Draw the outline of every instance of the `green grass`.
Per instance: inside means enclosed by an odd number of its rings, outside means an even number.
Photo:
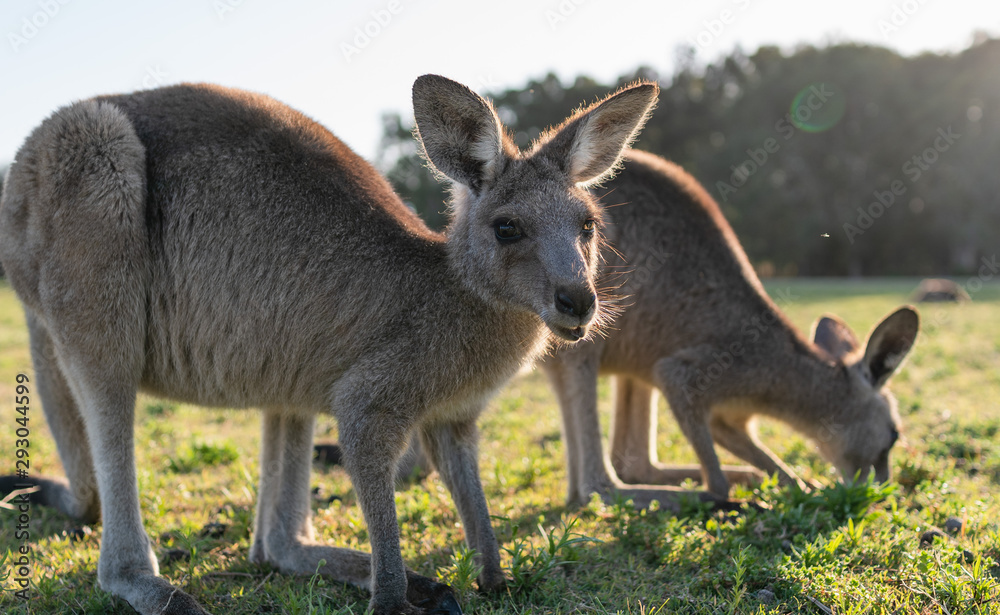
[[[836,486],[831,469],[819,459],[811,445],[780,424],[763,422],[761,437],[802,475],[831,486],[811,494],[779,489],[768,483],[746,495],[768,508],[737,515],[713,514],[694,502],[679,516],[657,511],[637,511],[626,502],[569,509],[564,506],[565,472],[557,406],[543,376],[535,371],[513,381],[482,416],[481,472],[511,583],[509,593],[488,598],[475,592],[473,555],[462,547],[462,529],[447,491],[435,475],[397,493],[403,555],[413,569],[454,585],[467,613],[573,613],[1000,613],[1000,504],[994,496],[1000,486],[1000,285],[986,285],[967,305],[922,305],[923,330],[910,359],[892,383],[905,423],[904,439],[892,456],[897,483],[886,486]],[[325,579],[288,577],[247,562],[258,472],[259,416],[253,412],[208,410],[142,397],[137,410],[137,451],[142,514],[161,561],[161,574],[194,595],[213,613],[363,613],[368,594]],[[26,606],[7,592],[0,594],[0,613],[132,613],[127,604],[95,589],[101,525],[83,528],[59,513],[36,507],[31,510],[32,601]],[[767,286],[796,325],[807,330],[814,318],[829,311],[842,316],[862,337],[877,321],[907,299],[916,279],[859,281],[773,280]],[[10,289],[0,285],[0,451],[5,452],[1,474],[14,471],[14,374],[31,371],[22,314]],[[323,494],[341,496],[328,505],[316,503],[314,518],[318,537],[331,544],[368,550],[366,529],[347,477],[341,469],[316,468],[312,482]],[[61,474],[58,457],[35,396],[31,417],[31,471]],[[658,450],[661,460],[692,463],[695,457],[665,409],[661,407]],[[942,527],[950,516],[964,520],[962,532],[921,547],[920,537],[929,529]],[[0,509],[0,555],[15,548],[12,512]],[[604,426],[607,430],[609,384],[603,380],[600,389]],[[323,417],[316,437],[335,438],[335,424]],[[166,563],[163,554],[180,548],[191,556]],[[0,564],[0,579],[11,569]]]

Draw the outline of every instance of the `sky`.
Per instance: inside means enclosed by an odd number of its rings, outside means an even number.
[[[266,93],[320,121],[360,154],[372,161],[376,155],[383,112],[396,111],[411,119],[410,90],[414,78],[426,73],[440,73],[482,92],[520,86],[551,71],[568,81],[581,73],[609,82],[641,65],[651,66],[666,77],[672,73],[678,45],[693,46],[697,61],[708,64],[738,46],[748,53],[765,44],[792,50],[796,45],[860,42],[887,46],[907,55],[928,51],[958,51],[969,45],[976,30],[1000,37],[1000,2],[963,0],[841,0],[837,3],[772,0],[730,0],[691,2],[640,0],[511,0],[487,3],[470,0],[375,0],[353,1],[177,0],[154,2],[119,0],[3,0],[0,4],[0,72],[4,85],[0,99],[0,167],[11,161],[29,131],[60,106],[95,95],[130,91],[182,82],[210,82]]]

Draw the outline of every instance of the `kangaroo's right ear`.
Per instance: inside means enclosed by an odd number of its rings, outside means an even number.
[[[542,137],[535,149],[538,155],[549,157],[562,167],[573,183],[583,186],[598,184],[612,175],[617,167],[626,148],[635,140],[650,114],[656,102],[659,90],[655,83],[641,83],[623,89],[605,99],[577,112],[561,125]]]
[[[919,331],[919,316],[915,309],[906,305],[890,315],[877,325],[868,338],[863,363],[872,384],[877,388],[881,388],[900,365],[912,347]]]
[[[510,147],[497,114],[490,103],[462,84],[438,75],[423,75],[414,82],[412,93],[417,137],[421,143],[425,157],[439,172],[477,193],[499,173],[503,166]]]
[[[835,315],[826,314],[814,323],[812,337],[815,344],[827,352],[836,359],[840,359],[858,349],[860,345],[854,333],[844,321]]]

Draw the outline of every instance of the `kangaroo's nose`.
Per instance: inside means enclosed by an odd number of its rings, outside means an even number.
[[[590,313],[596,302],[596,295],[589,291],[585,290],[561,289],[556,289],[555,298],[555,304],[558,311],[565,314],[582,317]]]

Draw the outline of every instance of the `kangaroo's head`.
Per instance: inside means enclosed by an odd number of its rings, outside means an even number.
[[[507,135],[492,105],[463,85],[433,74],[417,79],[412,90],[417,134],[428,162],[452,182],[451,222],[448,233],[449,262],[465,284],[488,303],[537,313],[551,331],[563,340],[574,341],[584,338],[600,310],[595,284],[600,248],[601,209],[584,188],[609,177],[620,162],[624,149],[634,140],[655,103],[659,88],[649,82],[628,87],[578,112],[540,138],[528,152],[521,152]]]
[[[919,327],[919,316],[913,308],[904,306],[881,321],[869,335],[866,345],[862,348],[851,329],[840,319],[831,315],[821,317],[814,326],[813,341],[843,365],[845,394],[831,400],[830,424],[822,427],[817,440],[821,454],[838,469],[844,480],[849,481],[856,476],[864,481],[873,469],[877,481],[884,482],[890,479],[890,451],[899,436],[900,424],[895,399],[886,387],[887,381],[899,367],[915,342]]]

